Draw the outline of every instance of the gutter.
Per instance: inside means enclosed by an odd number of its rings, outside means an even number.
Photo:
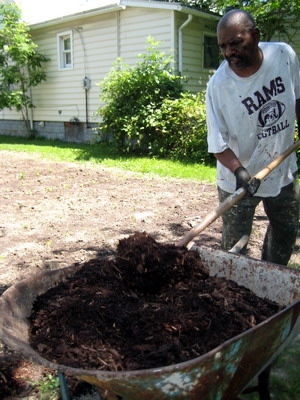
[[[33,107],[30,107],[29,114],[29,118],[30,128],[33,132],[34,127],[33,118]],[[30,87],[29,90],[29,95],[31,103],[32,103],[32,87]]]
[[[179,28],[179,36],[178,40],[179,46],[178,52],[179,64],[179,73],[182,73],[183,71],[183,52],[182,47],[183,49],[182,43],[183,39],[182,38],[182,30],[192,21],[193,17],[193,15],[189,14],[187,19]]]

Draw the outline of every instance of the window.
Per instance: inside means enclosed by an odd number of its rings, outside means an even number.
[[[58,55],[59,69],[68,69],[73,67],[73,56],[72,35],[72,31],[68,31],[70,32],[64,32],[60,34],[57,35],[58,43]]]
[[[216,36],[208,35],[204,35],[204,52],[203,63],[203,67],[207,69],[217,69],[220,63],[220,53],[217,41],[217,37]]]

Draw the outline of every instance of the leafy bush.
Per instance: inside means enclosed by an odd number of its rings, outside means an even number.
[[[107,77],[99,86],[102,90],[100,98],[103,105],[99,108],[97,114],[103,118],[100,127],[100,138],[113,141],[122,151],[144,153],[154,156],[166,156],[179,159],[186,158],[195,160],[199,162],[215,162],[214,157],[207,152],[206,126],[206,114],[203,93],[194,94],[183,91],[182,78],[174,74],[170,66],[173,60],[171,56],[167,56],[158,50],[159,42],[155,42],[149,37],[149,46],[146,53],[139,56],[141,60],[132,67],[125,66],[120,59]]]
[[[154,128],[155,131],[150,150],[152,154],[167,156],[171,156],[177,158],[185,158],[197,160],[199,162],[215,162],[214,156],[208,153],[207,144],[206,113],[204,93],[193,94],[187,92],[182,94],[180,98],[176,99],[165,99],[162,103],[161,107],[148,116],[146,123]]]
[[[125,150],[146,150],[152,141],[153,129],[144,123],[148,116],[161,106],[162,102],[165,98],[178,98],[183,89],[182,84],[182,78],[174,74],[170,64],[173,62],[172,56],[167,56],[158,50],[160,43],[148,38],[149,46],[146,54],[139,55],[140,60],[133,66],[124,65],[120,58],[109,74],[99,86],[102,90],[100,97],[103,106],[98,109],[97,114],[102,117],[102,121],[100,135],[104,138],[111,134],[113,139],[119,147]]]

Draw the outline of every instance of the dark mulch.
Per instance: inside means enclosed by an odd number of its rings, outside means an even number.
[[[160,244],[146,233],[137,233],[119,242],[116,256],[111,258],[98,258],[88,261],[72,278],[47,292],[36,300],[31,318],[31,342],[33,347],[46,358],[57,363],[79,368],[111,370],[133,370],[164,366],[188,360],[204,354],[229,339],[254,326],[279,311],[279,306],[272,302],[258,297],[249,290],[229,280],[209,276],[197,253],[174,245]]]

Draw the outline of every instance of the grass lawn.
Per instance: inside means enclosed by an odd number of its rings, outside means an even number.
[[[105,143],[88,144],[78,143],[67,143],[55,140],[51,141],[50,140],[38,139],[30,140],[25,138],[19,137],[0,135],[0,150],[20,152],[34,153],[51,160],[60,161],[84,163],[88,162],[93,164],[119,168],[133,171],[166,177],[181,179],[186,179],[198,181],[215,182],[216,178],[216,171],[215,166],[208,166],[188,160],[180,161],[128,155],[120,153],[113,147]]]

